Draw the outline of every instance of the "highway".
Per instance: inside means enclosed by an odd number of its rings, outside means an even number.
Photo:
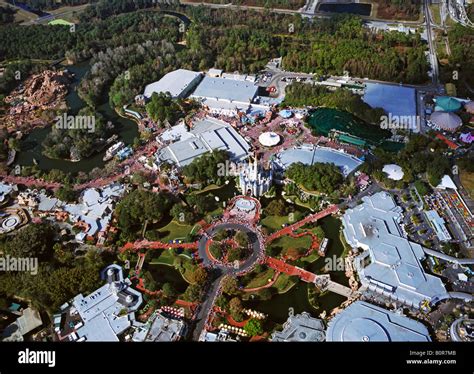
[[[204,6],[215,9],[251,10],[265,12],[293,15],[299,14],[304,17],[315,18],[331,18],[335,13],[319,12],[315,10],[318,0],[308,0],[306,6],[298,10],[271,8],[266,8],[253,6],[235,5],[230,2],[227,4],[215,4],[200,2],[192,2],[184,0],[180,0],[180,4],[188,6]],[[407,26],[420,26],[423,24],[418,21],[411,21],[389,20],[379,19],[367,16],[363,16],[359,15],[360,18],[366,21],[374,21],[386,24],[401,24]]]
[[[428,44],[429,46],[430,60],[432,68],[432,83],[434,87],[438,87],[440,83],[439,80],[439,67],[434,40],[432,26],[433,28],[429,6],[430,0],[424,0],[424,4],[423,6],[424,10],[425,22],[425,26],[427,33]]]

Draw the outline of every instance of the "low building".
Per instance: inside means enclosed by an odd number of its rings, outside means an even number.
[[[17,191],[17,187],[13,185],[2,183],[0,183],[0,206],[6,205],[10,198],[12,193],[15,191]]]
[[[462,125],[462,119],[457,115],[451,112],[434,112],[430,117],[429,121],[430,121],[435,129],[443,130],[445,131],[454,132],[459,129]]]
[[[320,342],[325,340],[325,330],[324,323],[319,319],[313,318],[309,313],[305,312],[295,315],[291,311],[289,317],[285,323],[282,331],[277,331],[273,333],[270,340],[273,342]]]
[[[225,329],[222,329],[217,332],[213,332],[205,331],[200,340],[200,341],[207,342],[236,342],[240,341],[240,340],[239,336],[233,337],[231,335],[229,331]]]
[[[182,98],[187,96],[199,83],[203,77],[202,73],[183,69],[178,69],[167,74],[158,81],[150,84],[145,87],[144,96],[149,100],[154,93],[170,93],[172,98]]]
[[[164,162],[172,163],[180,167],[190,164],[194,159],[214,150],[224,150],[228,152],[232,160],[237,163],[241,162],[247,158],[251,147],[239,133],[231,126],[225,122],[210,117],[195,122],[193,127],[189,131],[185,126],[181,125],[176,126],[170,130],[171,134],[164,133],[161,139],[179,139],[166,147],[161,149],[156,153],[155,158],[158,165]]]
[[[39,312],[31,308],[26,308],[23,312],[21,316],[14,322],[5,328],[2,334],[3,341],[24,341],[24,337],[28,334],[42,325],[42,320]]]
[[[165,342],[178,341],[185,335],[186,327],[185,323],[182,319],[172,318],[166,315],[166,313],[159,309],[149,320],[149,321],[138,328],[133,335],[132,340],[137,342],[144,341]]]
[[[196,90],[192,93],[191,97],[200,101],[202,105],[208,108],[211,113],[230,115],[234,115],[238,112],[247,112],[250,108],[251,104],[257,95],[258,87],[252,82],[238,76],[231,75],[225,76],[227,78],[206,76],[197,87]]]
[[[83,241],[85,237],[93,237],[106,230],[112,218],[113,209],[116,202],[125,193],[125,186],[118,183],[114,183],[99,189],[93,188],[85,190],[80,197],[80,203],[76,204],[65,204],[62,209],[69,214],[71,221],[85,224],[86,230],[80,233],[75,237],[79,241]]]
[[[83,341],[120,341],[119,337],[135,323],[135,313],[143,302],[141,293],[131,288],[131,282],[128,278],[124,278],[122,268],[116,264],[106,267],[101,273],[101,278],[107,281],[103,286],[86,296],[79,294],[72,301],[70,305],[63,308],[58,336],[60,340]]]
[[[400,225],[402,217],[402,208],[396,205],[391,195],[386,192],[380,192],[370,196],[362,197],[362,204],[346,211],[342,218],[344,236],[347,242],[355,252],[362,248],[362,253],[355,257],[354,264],[362,284],[361,291],[368,290],[381,294],[389,300],[394,300],[413,308],[419,309],[428,304],[433,304],[446,297],[447,292],[441,279],[425,272],[421,262],[425,257],[425,253],[420,245],[408,240]]]
[[[339,342],[404,342],[408,341],[425,342],[431,341],[427,328],[421,323],[405,316],[362,301],[356,301],[348,307],[337,314],[329,321],[326,336],[326,341]]]
[[[433,210],[429,210],[424,212],[431,225],[440,241],[446,242],[452,239],[451,235],[447,229],[445,224],[445,220],[439,215],[437,211]]]

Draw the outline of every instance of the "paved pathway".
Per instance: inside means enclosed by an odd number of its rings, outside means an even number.
[[[282,236],[289,235],[294,231],[302,227],[308,223],[317,221],[329,215],[336,213],[340,209],[335,205],[333,205],[320,212],[313,214],[309,215],[303,219],[274,233],[269,236],[266,240],[266,243],[269,243],[278,238]]]

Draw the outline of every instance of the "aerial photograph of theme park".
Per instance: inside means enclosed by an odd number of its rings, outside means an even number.
[[[9,342],[209,342],[473,342],[474,329],[474,1],[464,0],[182,0],[0,0],[0,341]]]

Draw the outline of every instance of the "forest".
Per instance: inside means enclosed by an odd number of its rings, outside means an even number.
[[[11,256],[26,258],[30,257],[39,259],[39,267],[37,275],[29,272],[0,272],[0,299],[13,296],[30,300],[34,308],[47,310],[52,313],[56,312],[61,304],[75,296],[79,292],[87,293],[97,288],[101,281],[99,275],[101,269],[104,265],[104,259],[95,251],[90,251],[84,257],[75,258],[70,248],[55,241],[59,234],[58,228],[47,223],[28,225],[9,237],[0,236],[0,251]]]
[[[420,16],[421,5],[422,1],[420,0],[373,0],[378,5],[377,18],[390,19],[417,20]]]
[[[323,193],[330,194],[337,190],[343,181],[343,177],[339,169],[334,164],[316,163],[310,166],[304,164],[299,162],[290,165],[285,173],[286,177],[310,191],[317,191]]]
[[[352,114],[366,122],[372,124],[379,124],[381,116],[386,112],[381,108],[373,108],[362,100],[361,96],[353,93],[348,90],[340,88],[335,91],[330,91],[326,88],[322,86],[305,84],[306,83],[293,83],[285,89],[285,96],[284,105],[295,107],[319,107],[319,106],[338,109],[346,111]]]
[[[306,1],[304,0],[232,0],[204,0],[205,3],[223,4],[227,4],[231,3],[235,5],[246,6],[252,6],[269,8],[286,9],[290,9],[297,10],[301,8],[305,5]],[[190,0],[193,2],[201,2],[201,0]]]
[[[474,44],[474,29],[466,27],[457,24],[449,29],[448,36],[451,53],[448,59],[449,63],[442,67],[443,81],[454,83],[458,90],[458,95],[472,96],[474,89],[474,50],[472,47]],[[457,76],[454,72],[458,72]]]
[[[426,47],[419,35],[407,35],[395,32],[385,33],[375,33],[364,27],[361,19],[354,16],[340,15],[311,22],[298,16],[241,10],[237,11],[221,9],[217,11],[203,7],[189,7],[181,8],[193,21],[184,35],[181,20],[153,10],[129,13],[135,7],[147,7],[148,1],[115,0],[111,2],[101,1],[89,8],[92,14],[72,30],[67,26],[34,25],[26,27],[15,25],[0,27],[0,60],[58,59],[64,56],[70,64],[90,59],[91,69],[80,84],[79,93],[89,106],[93,107],[109,99],[114,106],[120,107],[130,102],[137,93],[141,92],[146,84],[177,68],[203,70],[213,67],[253,74],[264,68],[268,60],[283,55],[283,65],[286,70],[327,74],[341,74],[346,71],[355,76],[386,80],[419,83],[427,79],[428,64],[424,54]],[[117,2],[117,8],[112,7],[113,15],[98,13],[96,7],[110,7]],[[15,83],[3,80],[0,84],[3,93]],[[347,105],[356,108],[357,104],[350,98],[343,98]],[[361,107],[361,117],[366,118],[370,113]],[[185,40],[185,46],[177,44]]]
[[[43,153],[50,158],[54,158],[78,160],[88,157],[103,146],[107,137],[110,136],[110,132],[106,125],[104,120],[100,113],[96,112],[90,107],[85,107],[80,110],[78,116],[86,116],[94,119],[94,128],[92,132],[88,128],[80,129],[66,129],[57,127],[53,125],[51,130],[42,143],[43,149]]]

